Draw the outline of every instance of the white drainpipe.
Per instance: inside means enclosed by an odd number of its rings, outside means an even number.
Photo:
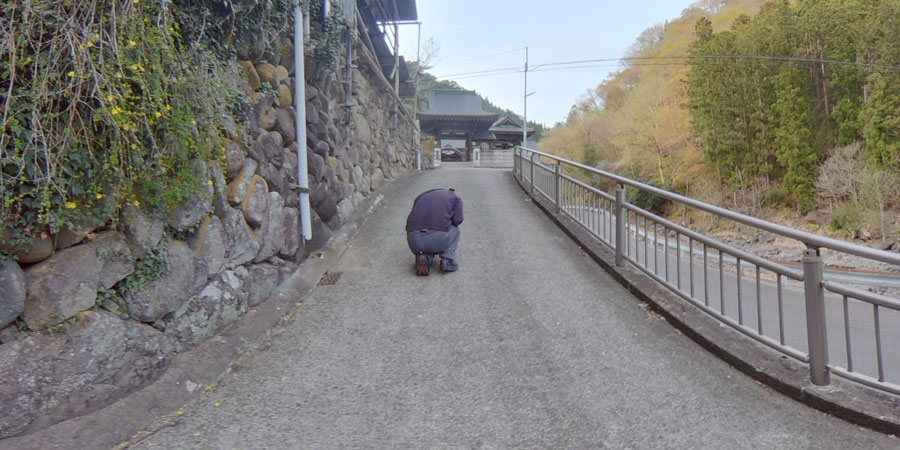
[[[299,202],[301,233],[306,242],[312,238],[310,211],[307,153],[306,106],[305,95],[305,72],[303,18],[301,7],[294,7],[294,46],[295,80],[296,132],[298,147],[297,145]]]

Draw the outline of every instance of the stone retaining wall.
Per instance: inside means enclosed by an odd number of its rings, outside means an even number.
[[[227,138],[227,159],[222,165],[196,162],[193,170],[210,181],[205,192],[199,193],[167,217],[150,217],[136,207],[124,208],[116,228],[68,230],[42,240],[28,253],[0,268],[0,438],[27,433],[103,407],[158,378],[175,355],[211,337],[264,300],[304,260],[328,241],[371,192],[401,173],[415,168],[414,127],[379,77],[360,61],[354,61],[351,84],[346,69],[318,70],[307,76],[306,97],[308,159],[313,240],[303,243],[298,225],[297,160],[294,103],[293,51],[290,39],[279,39],[267,48],[264,39],[238,51],[239,59],[231,69],[231,80],[248,95],[249,105],[246,119],[225,119],[221,130]],[[103,296],[112,288],[123,294],[124,301],[116,302]],[[154,270],[164,273],[154,279]]]

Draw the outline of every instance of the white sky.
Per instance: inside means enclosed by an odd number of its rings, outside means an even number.
[[[512,67],[522,70],[525,58],[524,46],[529,48],[528,92],[536,91],[528,99],[528,118],[551,126],[558,121],[564,121],[571,107],[586,90],[594,87],[618,66],[614,62],[602,67],[538,71],[537,65],[546,63],[622,57],[641,32],[652,25],[676,18],[693,0],[560,0],[554,1],[522,0],[417,0],[418,17],[422,23],[421,38],[423,43],[430,37],[440,46],[434,66],[429,72],[440,77],[448,75],[466,89],[475,90],[495,104],[523,114],[523,73],[516,73],[465,78],[454,74]],[[405,24],[400,31],[401,54],[408,60],[416,60],[417,26]]]

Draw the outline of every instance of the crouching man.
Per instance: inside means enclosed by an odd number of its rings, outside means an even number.
[[[420,194],[415,200],[406,224],[408,246],[416,257],[415,264],[416,275],[425,276],[429,274],[434,255],[440,255],[440,267],[442,271],[451,272],[458,270],[458,257],[457,250],[460,237],[459,225],[463,222],[463,203],[452,188],[447,190],[443,189],[433,189]]]

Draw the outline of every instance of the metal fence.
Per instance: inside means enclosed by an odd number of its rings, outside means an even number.
[[[819,386],[829,384],[831,374],[881,390],[900,395],[900,333],[900,300],[830,279],[823,274],[822,251],[834,251],[900,266],[900,255],[857,245],[801,231],[734,212],[539,151],[516,147],[513,173],[535,195],[543,196],[615,252],[615,265],[630,264],[699,309],[747,336],[783,354],[809,365],[811,382]],[[798,268],[772,261],[731,246],[626,202],[626,189],[640,190],[721,218],[799,241],[806,247]],[[602,180],[617,187],[609,193],[577,178],[576,173]]]

